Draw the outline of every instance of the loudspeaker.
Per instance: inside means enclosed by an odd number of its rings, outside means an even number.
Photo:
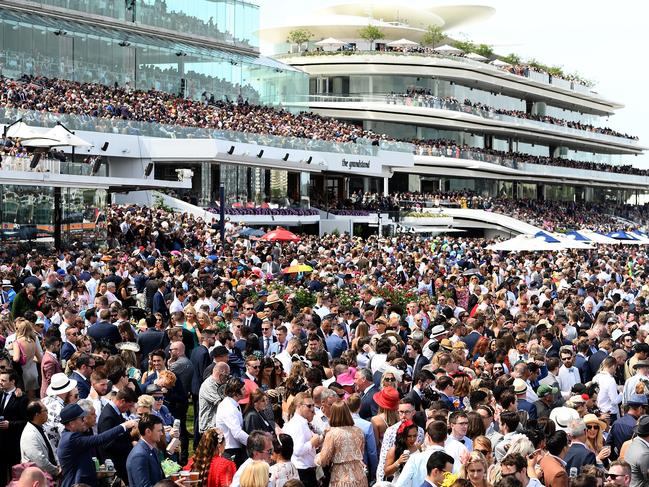
[[[229,150],[226,152],[230,155],[234,154],[235,146],[231,146]]]
[[[101,148],[102,151],[106,151],[107,150],[109,146],[109,142],[108,141],[104,142],[104,143]]]
[[[93,164],[91,174],[94,175],[98,172],[101,166],[102,162],[102,158],[99,156],[97,156],[94,161]]]
[[[311,164],[312,160],[312,156],[309,156],[309,157],[306,161],[307,164]]]
[[[30,165],[30,169],[32,169],[36,168],[42,156],[42,153],[38,152],[39,153],[34,153],[33,157],[32,157]]]
[[[257,155],[258,158],[261,158],[263,156],[264,152],[263,148]]]
[[[154,167],[154,165],[151,161],[146,167],[144,173],[145,177],[149,177]]]
[[[286,153],[284,157],[283,158],[282,157],[283,161],[288,161],[289,157],[289,153]]]

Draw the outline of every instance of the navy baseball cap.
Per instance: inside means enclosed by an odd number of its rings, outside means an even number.
[[[86,416],[88,414],[77,404],[68,404],[61,410],[60,417],[60,421],[62,424],[66,424],[76,419],[81,418]]]

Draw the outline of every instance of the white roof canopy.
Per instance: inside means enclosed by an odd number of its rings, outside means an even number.
[[[489,58],[487,58],[479,54],[472,52],[466,55],[467,58],[479,61],[485,61]]]
[[[553,251],[562,250],[567,247],[561,242],[547,242],[545,239],[536,237],[533,235],[519,235],[511,239],[496,243],[488,246],[488,250],[497,251],[509,251],[513,252],[536,251]]]
[[[450,54],[458,54],[463,52],[463,51],[455,47],[448,45],[444,45],[438,47],[434,49],[434,51],[439,52]]]
[[[319,46],[332,45],[336,45],[340,46],[346,44],[345,42],[335,38],[331,37],[330,37],[320,41],[315,43],[315,44]]]
[[[489,63],[497,67],[511,67],[511,64],[503,61],[499,59],[497,59]]]
[[[408,39],[403,38],[398,40],[397,40],[387,43],[387,46],[394,47],[413,47],[418,46],[420,45],[416,42],[408,40]]]
[[[43,136],[47,138],[53,138],[64,143],[61,145],[76,147],[89,147],[93,145],[68,130],[63,126],[61,124],[57,124],[56,126],[49,130]]]

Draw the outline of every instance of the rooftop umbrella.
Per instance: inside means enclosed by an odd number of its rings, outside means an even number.
[[[332,37],[328,38],[327,38],[315,43],[315,45],[320,46],[331,46],[333,47],[338,46],[342,46],[346,44],[346,42],[340,40]]]
[[[488,58],[476,53],[472,52],[466,55],[467,58],[479,61],[486,61]]]
[[[93,145],[85,140],[68,130],[60,124],[57,124],[56,126],[49,130],[44,134],[44,137],[47,138],[55,139],[62,142],[61,146],[62,145],[76,147],[90,147]]]
[[[508,240],[491,245],[487,247],[489,250],[500,251],[510,251],[514,252],[523,251],[542,251],[563,250],[565,247],[558,241],[555,243],[546,241],[544,238],[540,238],[533,235],[518,235],[518,236]]]
[[[251,228],[247,228],[238,233],[242,236],[255,237],[260,237],[264,235],[264,233],[262,230]]]
[[[587,229],[583,229],[578,231],[580,234],[588,239],[592,242],[602,244],[616,244],[620,242],[615,239],[591,230]]]
[[[506,62],[499,59],[497,59],[489,63],[497,67],[509,67],[513,66],[511,64]]]
[[[279,229],[271,231],[263,235],[259,240],[274,241],[285,241],[296,242],[301,241],[299,237],[293,233],[285,229],[279,228]]]
[[[387,43],[387,46],[392,47],[415,47],[419,45],[418,43],[404,38],[397,40]]]
[[[305,272],[312,272],[314,269],[310,266],[303,264],[299,265],[296,265],[288,267],[282,270],[282,273],[287,274]]]
[[[565,234],[566,238],[577,241],[588,242],[591,240],[587,238],[583,235],[575,230],[571,230],[573,231],[568,232]]]
[[[459,54],[463,52],[463,51],[459,49],[449,45],[444,45],[433,49],[435,50],[434,51],[443,53],[452,54]]]
[[[551,235],[545,232],[541,231],[540,231],[535,234],[534,233],[534,237],[543,239],[545,242],[552,243],[561,243],[558,239]]]
[[[10,138],[31,139],[42,138],[43,136],[34,131],[33,127],[28,125],[22,121],[18,121],[10,126],[6,130],[6,137]]]

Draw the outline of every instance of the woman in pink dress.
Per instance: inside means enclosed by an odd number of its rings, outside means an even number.
[[[364,442],[364,434],[359,428],[355,426],[349,408],[345,402],[341,401],[332,404],[329,422],[331,428],[326,432],[321,451],[316,457],[316,464],[325,467],[331,464],[331,474],[330,487],[368,487],[368,481],[363,462]]]

